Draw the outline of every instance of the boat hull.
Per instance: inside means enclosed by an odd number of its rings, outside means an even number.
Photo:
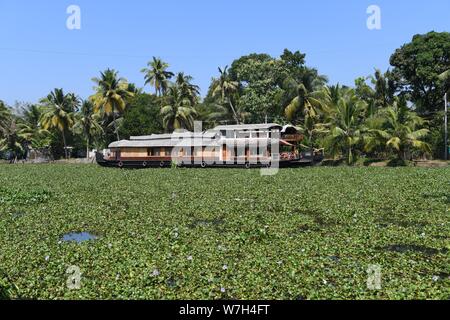
[[[107,160],[101,153],[97,153],[96,158],[97,164],[103,167],[118,168],[143,169],[148,168],[165,168],[172,167],[173,163],[170,159],[160,160],[135,160],[137,159],[129,160]],[[211,164],[203,163],[182,163],[177,166],[180,167],[185,167],[196,168],[194,167],[205,168],[207,167],[212,168],[268,168],[271,166],[263,163],[247,163],[215,163]],[[279,168],[307,166],[319,163],[324,159],[321,157],[314,157],[314,159],[310,158],[306,158],[291,160],[279,160]]]

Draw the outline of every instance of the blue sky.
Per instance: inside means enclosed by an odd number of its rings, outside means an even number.
[[[307,54],[307,64],[317,68],[323,74],[328,75],[331,83],[341,83],[351,85],[356,77],[370,75],[375,67],[385,70],[389,65],[389,57],[394,50],[411,39],[414,34],[432,31],[450,31],[450,0],[413,1],[401,0],[344,0],[340,1],[330,0],[245,0],[167,0],[163,1],[143,0],[114,1],[100,0],[42,0],[38,1],[20,0],[0,0],[0,98],[11,105],[15,101],[36,102],[55,87],[61,87],[68,91],[72,91],[85,98],[93,92],[91,78],[108,67],[119,70],[120,75],[139,85],[143,86],[143,75],[139,72],[154,55],[169,61],[172,71],[183,71],[192,75],[204,94],[208,87],[211,77],[217,75],[217,67],[226,65],[242,55],[257,52],[279,56],[285,48],[302,51]],[[382,30],[371,30],[366,27],[367,7],[374,4],[381,8]],[[67,7],[74,4],[81,8],[81,30],[70,30],[66,29]]]

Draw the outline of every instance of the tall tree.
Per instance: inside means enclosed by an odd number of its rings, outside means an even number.
[[[178,88],[177,89],[180,94],[182,98],[186,99],[190,102],[191,106],[195,106],[197,104],[199,95],[200,95],[200,87],[192,83],[193,79],[193,77],[189,75],[184,74],[183,72],[179,72],[176,76],[176,79],[175,84]]]
[[[40,122],[44,109],[42,106],[32,104],[27,106],[23,107],[22,111],[22,115],[18,122],[18,126],[20,131],[20,135],[29,143],[35,148],[42,148],[47,146],[51,144],[52,137],[51,132],[42,128],[41,122]]]
[[[177,129],[182,129],[193,130],[194,124],[194,117],[196,116],[196,112],[188,98],[183,96],[182,92],[180,90],[177,86],[169,87],[169,91],[166,97],[166,101],[165,105],[161,110],[161,114],[163,118],[163,125],[167,132],[171,132]]]
[[[96,93],[89,98],[93,103],[95,112],[99,112],[106,115],[113,115],[113,122],[117,139],[120,140],[119,132],[116,119],[118,114],[123,113],[126,108],[128,99],[129,99],[135,95],[127,89],[129,89],[127,81],[123,78],[118,78],[118,72],[114,70],[108,69],[101,73],[99,78],[95,78],[91,79],[96,83]]]
[[[443,73],[439,75],[439,79],[441,82],[444,88],[444,91],[449,94],[450,94],[450,69],[443,72]]]
[[[297,94],[287,106],[285,109],[285,113],[287,120],[295,122],[299,119],[304,120],[308,118],[316,118],[322,110],[324,111],[326,110],[331,99],[329,90],[325,87],[324,87],[317,91],[309,92],[306,88],[302,82],[297,88]]]
[[[331,126],[331,130],[325,141],[327,146],[333,154],[339,153],[343,154],[348,164],[354,163],[355,157],[355,152],[354,147],[361,142],[362,137],[361,126],[362,116],[364,113],[366,108],[366,104],[358,98],[353,90],[349,90],[339,101],[335,108],[330,111],[329,115],[329,119]]]
[[[4,102],[0,100],[0,131],[3,125],[4,127],[5,123],[5,122],[10,113],[8,109],[4,103]]]
[[[174,75],[174,73],[167,71],[169,64],[163,61],[159,58],[153,57],[153,60],[148,63],[148,68],[141,69],[141,72],[145,74],[145,84],[149,84],[155,88],[156,95],[160,96],[165,94],[169,86],[169,81]]]
[[[3,120],[0,126],[0,151],[8,151],[12,153],[11,161],[16,161],[19,153],[23,152],[22,139],[17,124],[17,120],[12,114],[8,114]]]
[[[161,98],[148,94],[142,93],[134,96],[129,103],[129,106],[126,110],[123,116],[123,121],[120,127],[120,134],[125,137],[145,135],[155,134],[163,132],[164,130],[160,113],[161,109],[161,101],[165,97]]]
[[[439,81],[439,75],[450,68],[450,32],[431,32],[421,35],[415,35],[410,43],[403,45],[401,48],[397,49],[390,59],[390,64],[395,68],[392,70],[393,75],[401,90],[409,95],[418,112],[423,115],[427,115],[441,109],[443,95],[445,90],[442,82]]]
[[[56,129],[61,133],[63,138],[65,159],[68,158],[66,135],[68,130],[72,129],[74,122],[74,113],[78,107],[79,101],[77,97],[72,93],[64,94],[63,89],[54,89],[47,97],[41,100],[44,106],[43,113],[40,122],[44,130]]]
[[[102,133],[103,129],[99,122],[99,115],[94,112],[94,107],[91,101],[83,101],[80,112],[76,116],[76,122],[74,126],[74,131],[78,133],[82,133],[86,141],[86,158],[89,159],[89,152],[90,144],[95,137]]]
[[[375,73],[372,78],[372,82],[374,86],[374,94],[375,106],[378,108],[383,108],[388,106],[393,103],[394,96],[396,89],[395,83],[392,79],[391,71],[390,73],[389,69],[384,75],[379,69],[375,69]]]
[[[239,82],[231,80],[228,71],[228,65],[224,69],[218,68],[220,74],[219,78],[213,81],[213,94],[212,92],[213,97],[220,95],[221,101],[222,106],[227,102],[231,109],[234,118],[237,124],[240,124],[240,119],[236,111],[232,101],[232,95],[238,91],[239,86]]]
[[[429,134],[429,130],[422,127],[426,121],[414,112],[409,110],[407,106],[406,101],[397,99],[393,105],[379,111],[380,117],[383,121],[379,127],[368,131],[368,136],[366,139],[365,148],[368,152],[380,143],[395,153],[398,159],[406,160],[412,149],[416,149],[427,153],[431,153],[431,148],[423,139]]]

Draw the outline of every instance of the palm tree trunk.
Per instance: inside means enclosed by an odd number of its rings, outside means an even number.
[[[86,157],[88,161],[89,159],[89,144],[90,140],[89,142],[89,136],[87,136],[87,149],[86,150],[87,152]]]
[[[347,158],[348,165],[352,164],[353,160],[352,147],[350,143],[348,145],[348,160]]]
[[[113,107],[112,111],[113,115],[113,119],[115,131],[116,131],[117,141],[120,141],[119,133],[117,127],[116,119],[115,108]]]
[[[68,159],[67,148],[66,140],[64,131],[62,131],[63,141],[64,145],[64,149],[65,159]]]
[[[229,104],[231,108],[235,119],[237,124],[239,125],[240,123],[239,119],[233,105],[231,101],[231,98],[229,98]]]

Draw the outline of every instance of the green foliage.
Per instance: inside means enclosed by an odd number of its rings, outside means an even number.
[[[191,106],[195,106],[199,100],[200,90],[199,86],[192,83],[193,77],[182,72],[179,72],[176,76],[175,84],[174,84],[179,94],[181,99],[185,99],[188,100]],[[170,92],[173,94],[173,91]]]
[[[101,114],[103,118],[109,115],[113,115],[113,120],[114,130],[118,140],[120,140],[119,131],[119,126],[117,123],[117,115],[121,115],[125,111],[128,102],[134,95],[133,91],[129,91],[130,88],[128,82],[123,78],[119,78],[117,71],[109,69],[101,73],[100,78],[95,78],[91,79],[96,83],[96,93],[89,98],[93,103],[95,112]]]
[[[183,92],[182,87],[178,86],[169,87],[169,92],[166,96],[164,100],[164,105],[161,110],[163,126],[167,132],[172,132],[179,129],[185,129],[193,131],[194,127],[194,117],[196,116],[196,112],[191,103],[190,99]]]
[[[134,136],[146,135],[163,132],[162,120],[160,114],[160,110],[161,100],[154,95],[142,94],[138,94],[131,100],[127,109],[124,114],[122,124],[120,128],[120,135],[127,138]]]
[[[54,89],[47,97],[41,100],[41,102],[44,106],[40,120],[41,127],[45,130],[57,130],[62,135],[64,147],[65,158],[68,158],[67,142],[66,137],[66,133],[72,129],[75,123],[75,119],[74,116],[79,104],[79,99],[72,93],[64,94],[63,89]]]
[[[341,97],[336,106],[330,110],[330,114],[328,115],[331,128],[330,133],[326,138],[325,143],[333,155],[342,154],[345,158],[348,164],[352,164],[356,159],[355,152],[355,147],[361,142],[363,135],[361,129],[363,116],[368,106],[363,101],[358,98],[353,90],[348,90],[345,95],[346,96]]]
[[[425,121],[419,116],[407,108],[406,101],[398,100],[393,105],[379,111],[379,116],[382,121],[377,128],[369,129],[366,139],[366,150],[371,151],[371,149],[381,143],[386,147],[394,151],[398,159],[407,160],[411,157],[411,151],[415,149],[430,154],[431,150],[430,145],[423,140],[429,133],[428,129],[423,128]]]
[[[90,145],[93,140],[96,140],[98,146],[98,139],[103,132],[100,122],[101,119],[99,114],[94,113],[94,105],[89,101],[84,101],[81,108],[80,112],[76,116],[76,123],[74,127],[74,131],[79,134],[82,134],[86,141],[86,157],[89,158],[89,151]]]
[[[421,35],[415,35],[410,43],[404,45],[400,48],[391,56],[390,62],[393,67],[394,65],[393,74],[397,79],[398,84],[403,92],[408,94],[420,113],[425,114],[441,109],[443,96],[445,92],[444,83],[438,79],[440,75],[450,68],[450,33],[446,32],[431,32]]]
[[[0,151],[11,151],[14,159],[23,153],[24,149],[22,144],[23,140],[20,134],[16,119],[13,115],[9,114],[2,120],[2,123],[0,129]]]
[[[25,192],[19,189],[13,190],[15,189],[9,189],[4,187],[0,187],[0,205],[10,205],[14,206],[25,205],[31,205],[35,204],[44,203],[49,200],[52,195],[51,191],[43,190],[36,190]]]
[[[169,85],[169,81],[175,74],[167,70],[170,65],[160,59],[153,56],[153,60],[148,63],[149,68],[145,68],[141,70],[145,75],[145,84],[149,84],[154,87],[157,95],[159,96],[164,95],[168,89]]]
[[[45,110],[45,106],[35,105],[27,105],[22,108],[22,114],[18,120],[18,125],[20,133],[24,140],[28,143],[34,148],[43,148],[49,146],[54,138],[50,130],[43,129],[41,122],[42,115]]]
[[[448,245],[450,230],[448,216],[444,214],[449,204],[449,168],[378,168],[318,167],[306,169],[282,169],[276,176],[262,177],[259,170],[219,169],[117,170],[88,165],[57,165],[0,166],[0,184],[9,196],[19,190],[24,198],[0,204],[0,270],[7,272],[8,280],[0,275],[0,286],[16,284],[22,298],[41,299],[296,299],[300,297],[307,299],[447,299],[450,295],[448,272],[450,261]],[[380,265],[382,274],[382,290],[367,289],[367,270],[370,265]],[[98,240],[79,243],[59,242],[65,233],[87,231],[99,236]],[[77,265],[82,271],[81,290],[70,290],[66,287],[68,266]],[[33,197],[39,199],[31,205],[23,201]],[[44,190],[51,190],[51,196],[43,198]]]
[[[237,125],[244,121],[237,112],[233,104],[233,97],[237,92],[239,88],[239,82],[231,80],[228,71],[228,65],[224,69],[218,68],[220,75],[219,79],[213,79],[212,86],[211,84],[212,90],[212,96],[215,98],[220,96],[220,104],[222,107],[228,104],[231,110],[233,116],[234,122],[235,120]]]

